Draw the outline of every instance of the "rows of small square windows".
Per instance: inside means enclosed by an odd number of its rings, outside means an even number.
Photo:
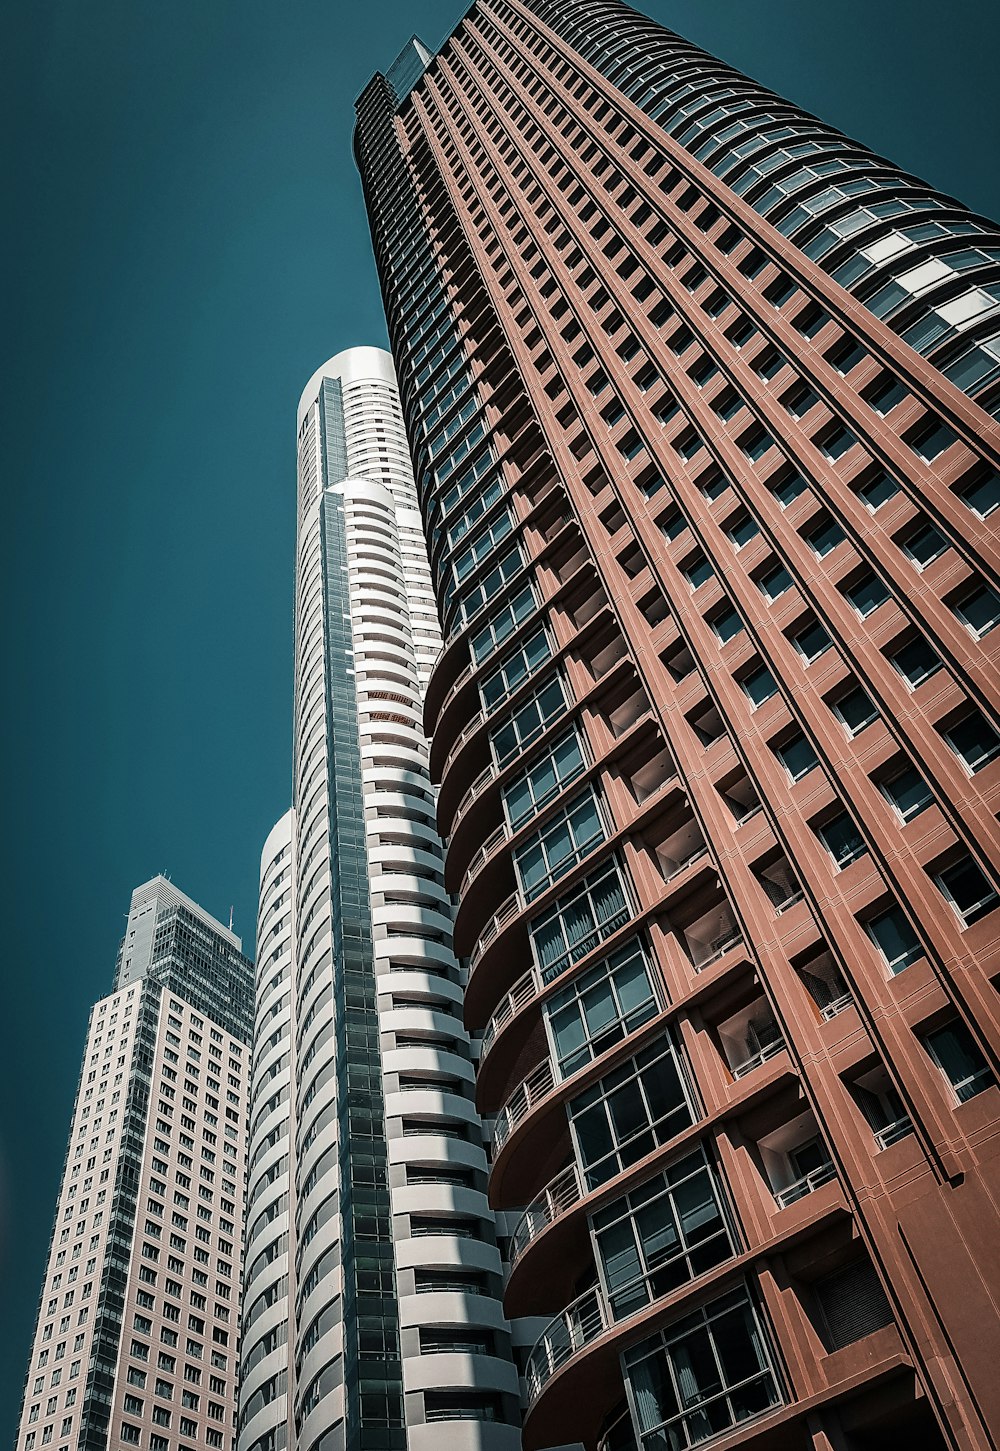
[[[978,639],[997,622],[999,601],[990,587],[978,584],[953,601],[958,616]],[[928,463],[955,440],[948,427],[930,418],[907,433],[906,441]],[[997,477],[981,472],[961,480],[956,492],[984,519],[997,505]],[[885,416],[906,396],[901,384],[886,374],[863,395],[873,410]],[[926,675],[920,642],[906,641],[892,657],[894,664],[914,688]],[[937,532],[927,524],[910,525],[902,544],[910,558],[922,568],[930,561],[925,554]],[[869,471],[859,489],[873,513],[896,489],[886,475]],[[818,441],[828,458],[835,461],[855,443],[852,435],[840,424],[824,430]],[[826,519],[809,540],[820,556],[838,542],[839,526]],[[973,707],[973,713],[963,718],[964,734],[989,741],[994,729]],[[828,319],[821,311],[809,305],[802,316],[800,330],[807,336],[816,336]],[[804,414],[815,399],[800,385],[782,396],[789,410]],[[825,647],[818,637],[821,627],[813,625],[796,636],[797,647],[806,656]],[[741,444],[750,457],[761,457],[771,444],[761,430],[742,436]],[[780,278],[769,286],[766,298],[775,306],[783,306],[795,292],[789,280]],[[783,592],[785,571],[780,566],[760,577],[761,588]],[[757,671],[745,678],[750,689],[769,690],[770,672]],[[761,372],[775,374],[782,364],[780,356],[773,350],[764,354]],[[799,490],[786,474],[779,483],[785,504],[806,485],[799,480]],[[621,450],[626,457],[635,458],[642,447],[635,435],[626,436]],[[755,275],[765,265],[762,254],[752,254],[744,265],[745,275]],[[618,403],[606,406],[605,421],[613,426],[625,412]],[[692,338],[685,328],[673,336],[676,351],[684,352]],[[979,871],[970,858],[960,873],[968,881]],[[736,340],[743,346],[748,339],[745,325],[737,325]],[[739,408],[734,389],[729,389],[731,418]],[[648,363],[640,375],[647,388],[653,381]],[[690,281],[699,286],[704,279],[704,270],[696,268]],[[630,358],[638,351],[633,338],[623,346],[631,348]],[[747,537],[756,531],[756,523],[747,522]],[[727,246],[736,244],[731,229],[727,231]],[[869,598],[855,593],[852,604]],[[843,364],[847,358],[842,349],[838,359]],[[964,907],[960,913],[965,922],[969,916]],[[937,878],[944,890],[945,877]]]
[[[960,617],[978,637],[995,622],[996,595],[985,585],[971,587],[968,596],[956,601]],[[955,439],[948,428],[931,420],[908,433],[907,441],[925,460],[930,461]],[[967,479],[962,487],[967,502],[984,516],[995,505],[996,475]],[[852,434],[841,425],[835,424],[822,430],[817,441],[831,462],[842,456],[855,442]],[[739,444],[751,459],[761,459],[771,446],[771,440],[760,425],[755,425],[741,435]],[[872,472],[860,486],[870,507],[878,507],[893,489],[887,475]],[[866,399],[878,410],[888,411],[897,401],[901,386],[890,377],[868,392]],[[631,430],[618,445],[624,457],[634,459],[643,447],[637,434]],[[691,428],[686,428],[679,441],[680,450],[693,457],[701,443]],[[763,354],[762,371],[773,376],[783,362],[776,350],[770,349]],[[604,409],[605,420],[613,425],[625,411],[616,400]],[[814,333],[826,319],[807,310],[807,329]],[[788,501],[795,487],[795,481],[786,477],[781,482],[784,503]],[[741,405],[734,390],[729,388],[723,398],[733,400],[728,412],[731,418]],[[598,392],[606,379],[599,373],[591,390]],[[803,385],[798,385],[792,403],[801,402]],[[685,327],[682,348],[686,349],[690,338]],[[786,300],[783,292],[771,299],[777,303]],[[660,404],[661,421],[667,415]],[[845,360],[842,350],[838,355],[842,364]],[[910,550],[911,560],[918,557]]]

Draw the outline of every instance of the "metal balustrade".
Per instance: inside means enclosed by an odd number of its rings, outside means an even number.
[[[584,1192],[580,1174],[577,1165],[573,1164],[555,1176],[525,1210],[514,1229],[509,1245],[509,1263],[512,1268],[528,1245],[546,1228],[582,1198]]]
[[[851,1005],[853,1001],[852,995],[848,991],[825,1006],[821,1009],[821,1016],[823,1020],[829,1020]]]
[[[505,822],[501,823],[484,841],[474,855],[467,868],[462,880],[460,890],[463,894],[468,888],[472,880],[500,844],[507,840],[508,834]]]
[[[564,1311],[550,1322],[529,1355],[525,1371],[528,1405],[533,1404],[550,1378],[577,1352],[595,1339],[609,1327],[609,1317],[599,1288],[595,1286],[583,1294]]]
[[[879,1149],[885,1149],[913,1132],[913,1125],[909,1117],[905,1116],[876,1130],[874,1136]]]
[[[763,1046],[749,1058],[731,1068],[734,1079],[739,1079],[748,1074],[763,1063],[784,1049],[786,1045],[784,1040],[780,1037]]]
[[[485,718],[482,711],[478,711],[468,722],[453,744],[445,760],[441,775],[443,780],[460,751],[469,738],[483,726]]]
[[[520,895],[515,891],[505,901],[484,926],[470,956],[470,972],[473,970],[487,948],[505,925],[522,910]]]
[[[554,1082],[553,1070],[549,1060],[545,1059],[517,1086],[497,1116],[494,1124],[492,1146],[494,1158],[515,1128],[519,1124],[531,1108],[552,1089]]]
[[[826,1162],[773,1194],[779,1208],[784,1208],[805,1197],[822,1185],[837,1177],[833,1162]]]
[[[467,809],[478,796],[491,784],[495,777],[495,768],[491,762],[475,779],[462,797],[455,811],[453,819],[453,834],[455,828]]]
[[[498,1005],[487,1024],[482,1037],[480,1062],[485,1058],[497,1036],[520,1008],[537,995],[541,988],[541,981],[536,968],[532,967],[515,982]]]

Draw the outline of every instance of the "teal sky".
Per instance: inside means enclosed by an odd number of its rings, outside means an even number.
[[[260,844],[288,800],[295,402],[307,378],[326,357],[355,343],[384,343],[384,327],[350,144],[353,99],[373,71],[388,64],[413,30],[434,47],[458,18],[458,5],[437,0],[387,0],[355,7],[329,0],[14,0],[2,18],[0,97],[6,368],[2,402],[4,705],[4,1039],[0,1072],[0,1445],[12,1441],[89,1005],[108,989],[131,888],[160,870],[222,918],[231,909],[251,951]],[[837,6],[778,0],[647,0],[647,12],[981,211],[1000,216],[994,73],[1000,11],[986,0],[841,0]]]

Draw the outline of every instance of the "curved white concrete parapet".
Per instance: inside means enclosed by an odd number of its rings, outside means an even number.
[[[275,1450],[307,1451],[345,1415],[342,1277],[349,1272],[341,1200],[336,1058],[340,1026],[333,979],[336,820],[331,817],[331,707],[353,694],[356,710],[388,1156],[389,1192],[406,1375],[405,1414],[408,1434],[426,1451],[514,1451],[516,1430],[470,1419],[433,1419],[443,1408],[424,1405],[424,1394],[442,1386],[517,1396],[517,1374],[507,1354],[510,1333],[501,1309],[501,1265],[486,1193],[486,1159],[473,1100],[472,1049],[462,1019],[462,972],[451,945],[452,916],[423,730],[423,691],[442,644],[392,357],[378,348],[361,347],[340,352],[317,369],[304,388],[297,411],[297,501],[293,808],[267,837],[261,863],[257,1024],[249,1174],[253,1318],[244,1337],[246,1408],[237,1451],[261,1451],[268,1421],[276,1431]],[[466,1326],[484,1331],[492,1351],[429,1352],[418,1336]],[[331,619],[344,619],[344,582],[353,654],[348,668]]]
[[[457,1420],[453,1421],[440,1421],[408,1426],[409,1451],[520,1451],[521,1436],[519,1427],[484,1421]]]

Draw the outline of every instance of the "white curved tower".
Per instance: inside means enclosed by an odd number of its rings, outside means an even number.
[[[518,1380],[501,1306],[502,1266],[486,1192],[486,1158],[474,1100],[472,1052],[461,1014],[463,976],[451,946],[452,902],[445,888],[422,716],[423,687],[442,644],[392,360],[381,350],[357,347],[330,360],[310,380],[299,404],[295,643],[294,809],[269,837],[262,866],[261,931],[294,921],[287,982],[265,936],[260,945],[248,1232],[262,1235],[248,1249],[247,1317],[239,1451],[327,1451],[364,1445],[414,1451],[512,1451],[519,1445]],[[253,1308],[281,1285],[285,1308],[262,1306],[259,1335]],[[287,848],[295,891],[289,897],[279,865]]]
[[[287,1444],[291,1246],[290,1095],[293,1074],[291,1016],[293,857],[294,814],[289,810],[269,833],[262,852],[257,932],[256,1007],[251,1073],[245,1240],[242,1354],[239,1429],[243,1444],[276,1447]]]

